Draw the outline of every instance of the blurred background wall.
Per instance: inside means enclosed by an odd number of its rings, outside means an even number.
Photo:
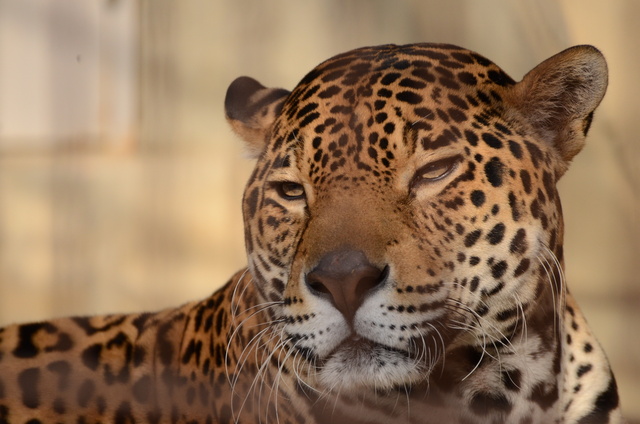
[[[489,57],[517,79],[539,62],[572,44],[591,43],[602,49],[610,64],[610,87],[597,115],[586,147],[561,183],[567,226],[566,248],[568,281],[609,354],[618,378],[625,409],[631,418],[640,416],[640,355],[640,265],[639,167],[638,70],[640,66],[640,3],[636,0],[541,0],[525,2],[478,0],[309,0],[305,1],[221,0],[0,0],[0,324],[54,316],[157,309],[208,295],[245,264],[240,206],[242,189],[252,165],[224,122],[222,105],[226,87],[237,76],[248,73],[268,85],[292,88],[309,69],[333,54],[364,45],[428,41],[457,43]]]

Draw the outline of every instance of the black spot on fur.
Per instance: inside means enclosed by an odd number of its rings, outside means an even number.
[[[24,406],[33,409],[40,407],[40,396],[38,389],[40,382],[40,370],[37,368],[27,368],[19,373],[17,379],[19,388],[21,392],[21,399]]]
[[[520,216],[520,212],[518,204],[517,199],[513,192],[510,192],[508,197],[509,199],[509,203],[512,213],[512,217],[515,222],[519,221]]]
[[[463,122],[467,120],[467,115],[460,110],[455,108],[448,108],[447,111],[449,115],[454,121],[458,123]]]
[[[222,332],[222,328],[227,321],[227,314],[224,308],[220,308],[216,313],[216,319],[215,324],[216,334],[221,334]]]
[[[469,144],[473,146],[477,146],[478,139],[479,139],[477,135],[473,132],[468,130],[467,129],[464,133],[466,139],[469,143]]]
[[[505,388],[511,391],[518,392],[520,391],[521,383],[521,372],[517,368],[512,370],[503,370],[501,374],[503,383],[505,386]]]
[[[387,89],[383,88],[379,90],[378,90],[377,94],[379,97],[390,98],[392,97],[393,93],[393,92]]]
[[[174,352],[174,347],[169,335],[169,333],[173,327],[175,321],[179,321],[183,319],[184,315],[178,314],[170,321],[163,323],[158,329],[156,336],[156,354],[159,358],[162,364],[166,366],[170,365],[172,363]]]
[[[387,122],[389,123],[385,124],[384,128],[383,128],[386,134],[391,134],[394,132],[395,128],[395,124],[391,122]]]
[[[497,130],[506,135],[511,135],[512,133],[512,132],[509,128],[502,124],[498,122],[497,122],[493,124],[495,125],[494,126]]]
[[[601,392],[596,400],[594,410],[579,420],[577,424],[594,424],[605,423],[609,421],[609,415],[611,411],[618,407],[619,401],[616,382],[612,375],[608,388]]]
[[[508,268],[508,265],[506,261],[500,261],[492,266],[491,271],[492,269],[492,274],[493,278],[498,279],[502,277],[505,273]]]
[[[324,99],[332,97],[337,94],[340,93],[341,89],[338,85],[333,85],[329,87],[318,93],[318,97]]]
[[[531,192],[531,178],[529,172],[525,170],[521,170],[520,173],[520,177],[526,194],[530,194]]]
[[[481,236],[482,232],[481,230],[476,230],[466,235],[464,243],[467,248],[471,247],[476,243],[480,236]]]
[[[139,334],[142,334],[146,328],[146,324],[150,318],[155,314],[151,313],[142,313],[133,320],[132,323],[136,328],[138,330]]]
[[[520,310],[518,305],[514,307],[506,310],[501,311],[497,314],[496,315],[496,320],[502,322],[506,321],[516,316]]]
[[[381,78],[380,82],[384,85],[389,85],[395,82],[401,75],[401,74],[396,72],[392,72],[385,75]]]
[[[555,187],[552,176],[549,172],[545,171],[543,173],[543,182],[547,196],[548,199],[551,200],[555,198]]]
[[[451,94],[447,97],[454,105],[461,109],[466,110],[468,109],[468,105],[466,101],[458,96]]]
[[[516,142],[512,140],[509,140],[509,148],[511,152],[516,159],[521,159],[523,154],[522,149],[522,147]]]
[[[477,207],[478,207],[482,206],[485,202],[485,195],[483,191],[479,190],[474,190],[471,194],[471,200],[473,204]]]
[[[485,174],[488,180],[493,187],[500,187],[503,182],[503,176],[504,165],[498,157],[492,157],[485,165]]]
[[[404,91],[396,94],[396,98],[400,101],[405,102],[411,104],[418,104],[422,102],[423,100],[422,96],[416,93],[409,91]]]
[[[477,80],[475,76],[471,73],[462,71],[464,72],[462,72],[458,73],[458,80],[464,84],[466,85],[473,86],[477,85]]]
[[[487,296],[492,296],[498,293],[504,289],[505,284],[502,282],[501,282],[496,285],[496,286],[489,290],[487,289],[483,289],[482,292],[484,294]]]
[[[498,244],[502,241],[506,227],[503,223],[497,223],[487,235],[487,240],[488,240],[490,244],[494,245]]]
[[[307,115],[306,115],[304,119],[300,121],[298,125],[302,128],[308,125],[320,117],[320,113],[318,112],[314,112]]]
[[[187,364],[195,357],[195,362],[198,367],[200,364],[200,358],[202,347],[202,341],[193,339],[191,339],[188,344],[182,358],[182,363]]]
[[[488,73],[488,77],[495,83],[500,86],[514,85],[512,84],[516,83],[505,73],[501,70],[490,70]]]
[[[525,145],[529,153],[534,166],[534,168],[539,168],[541,162],[543,158],[542,152],[541,151],[536,145],[531,143],[527,141],[525,141]]]
[[[303,107],[303,108],[299,110],[296,116],[296,119],[299,119],[305,116],[318,108],[318,103],[308,103],[308,104]]]
[[[249,194],[246,199],[246,203],[248,210],[248,217],[252,218],[253,216],[254,218],[257,208],[259,190],[256,186]]]
[[[83,364],[88,368],[95,371],[98,367],[100,363],[100,357],[102,350],[103,346],[100,344],[93,344],[83,350],[81,356]]]
[[[12,353],[15,356],[19,358],[30,358],[34,357],[39,353],[39,349],[34,342],[33,338],[39,331],[43,330],[50,334],[54,333],[56,329],[51,323],[33,323],[29,324],[21,325],[18,330],[18,344]]]
[[[479,278],[476,276],[470,281],[469,288],[471,292],[475,292],[477,290],[479,283]],[[478,260],[479,262],[479,259]],[[470,261],[471,263],[471,260]]]
[[[114,415],[114,424],[132,424],[137,423],[133,415],[130,403],[127,401],[123,401],[119,406]]]
[[[530,400],[538,404],[545,411],[553,405],[557,400],[559,396],[558,392],[558,388],[556,385],[549,387],[544,383],[540,383],[534,387],[530,396]]]
[[[411,88],[419,90],[424,88],[427,86],[424,82],[416,80],[409,78],[405,78],[400,81],[399,86],[404,87]]]
[[[144,347],[140,345],[136,345],[133,351],[133,367],[137,367],[143,364],[147,355],[145,354],[147,353],[145,348]]]
[[[510,245],[510,252],[518,254],[523,254],[528,248],[528,244],[526,240],[526,230],[521,228],[517,232],[513,238]]]
[[[483,133],[482,136],[483,142],[484,140],[486,144],[495,149],[499,149],[502,148],[502,142],[496,137],[492,134],[488,133]]]
[[[500,393],[491,393],[481,392],[474,395],[471,401],[470,405],[473,412],[479,415],[484,415],[496,413],[508,413],[512,410],[512,405],[504,394]]]
[[[592,366],[591,364],[586,364],[579,366],[579,367],[576,373],[577,377],[580,378],[584,375],[591,371],[593,367]]]

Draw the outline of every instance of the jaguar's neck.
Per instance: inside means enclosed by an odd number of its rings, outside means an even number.
[[[278,414],[307,416],[308,399],[293,399],[296,390],[290,390],[297,381],[285,364],[289,358],[280,340],[279,328],[274,321],[273,314],[268,313],[274,302],[262,301],[250,274],[246,269],[235,274],[227,284],[207,299],[190,306],[184,331],[186,343],[181,343],[179,357],[180,369],[191,370],[199,368],[201,375],[184,375],[183,378],[201,382],[212,389],[215,422],[277,422]],[[285,386],[288,394],[283,396]]]
[[[564,296],[559,297],[557,287],[550,285],[547,274],[539,275],[540,293],[537,299],[538,304],[521,320],[516,328],[502,339],[491,340],[487,338],[471,337],[452,341],[443,358],[432,370],[428,378],[423,383],[407,387],[399,387],[388,393],[340,393],[340,398],[324,395],[319,397],[314,409],[321,422],[331,410],[331,422],[340,423],[379,422],[383,423],[410,422],[418,417],[429,416],[436,422],[455,423],[473,421],[482,416],[488,422],[519,422],[529,417],[535,419],[531,422],[552,422],[562,402],[563,380],[560,376],[564,333]],[[530,405],[530,409],[518,409],[516,405]]]

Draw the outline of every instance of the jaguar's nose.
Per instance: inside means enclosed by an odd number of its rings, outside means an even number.
[[[381,269],[371,264],[362,251],[350,250],[340,250],[325,255],[314,269],[306,275],[305,281],[307,286],[313,295],[326,298],[341,312],[348,322],[352,322],[356,312],[368,294],[382,287],[388,278],[389,270],[388,265]]]

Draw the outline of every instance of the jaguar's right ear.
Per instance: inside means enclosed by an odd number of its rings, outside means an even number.
[[[233,81],[227,90],[225,101],[225,113],[227,120],[232,128],[245,142],[251,156],[256,157],[265,149],[269,132],[276,117],[282,108],[284,101],[290,92],[284,89],[272,88],[267,88],[252,78],[244,76]]]

